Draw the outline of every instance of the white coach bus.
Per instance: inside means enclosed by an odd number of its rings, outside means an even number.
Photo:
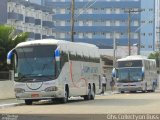
[[[82,96],[86,100],[94,99],[95,95],[101,92],[101,88],[100,75],[101,71],[100,66],[100,57],[98,48],[94,45],[85,43],[74,43],[67,41],[58,40],[52,39],[42,40],[29,41],[18,44],[15,48],[8,53],[7,58],[7,64],[14,64],[15,78],[14,76],[16,98],[25,100],[25,103],[28,105],[32,104],[32,102],[44,99],[49,99],[61,101],[62,103],[66,103],[69,97],[74,96]]]
[[[156,61],[152,59],[147,59],[146,57],[138,55],[134,55],[136,56],[129,56],[125,58],[119,59],[117,61],[117,65],[116,69],[113,69],[113,77],[116,77],[117,81],[117,87],[119,91],[119,92],[123,93],[126,91],[134,92],[139,91],[145,92],[148,91],[155,91],[156,87],[157,76],[156,65]]]

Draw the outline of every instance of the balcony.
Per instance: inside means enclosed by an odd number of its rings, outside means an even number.
[[[35,21],[34,17],[27,17],[29,16],[25,17],[25,23],[35,23]]]
[[[47,35],[42,35],[42,39],[54,39],[56,37]]]
[[[28,38],[33,39],[35,38],[35,34],[33,32],[29,32],[29,34]]]
[[[35,19],[35,25],[41,25],[41,19]]]
[[[35,40],[37,40],[41,39],[41,34],[37,33],[35,33]]]
[[[19,21],[23,21],[23,15],[18,13],[13,12],[9,12],[8,15],[8,19],[18,20]]]
[[[50,28],[54,28],[54,23],[51,21],[42,21],[42,26],[45,27]]]

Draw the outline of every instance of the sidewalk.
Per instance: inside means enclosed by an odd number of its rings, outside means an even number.
[[[119,92],[115,90],[116,91],[105,91],[104,94],[98,94],[101,95],[106,95],[107,96],[108,95],[119,94]]]
[[[24,104],[24,101],[22,100],[18,100],[14,98],[9,98],[11,99],[0,99],[0,109],[6,107],[4,108],[9,107],[16,106],[22,104]]]

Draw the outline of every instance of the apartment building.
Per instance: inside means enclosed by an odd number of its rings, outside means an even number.
[[[50,9],[46,7],[39,5],[28,2],[30,1],[20,0],[1,0],[0,3],[0,22],[1,24],[5,24],[13,26],[16,28],[17,32],[29,32],[29,40],[40,39],[50,38],[54,38],[53,33],[54,25],[53,20],[53,16],[54,12]]]
[[[126,51],[129,49],[127,49],[129,37],[128,31],[129,29],[128,19],[129,15],[129,10],[131,10],[130,17],[130,45],[132,46],[136,44],[140,45],[141,54],[146,55],[155,50],[156,35],[155,34],[155,0],[75,0],[75,42],[84,42],[96,44],[98,46],[102,49],[111,48],[113,47],[113,40],[115,36],[117,45],[118,46],[126,46]],[[47,6],[52,7],[55,13],[54,18],[55,30],[54,35],[55,33],[55,38],[60,39],[71,40],[70,33],[71,29],[70,25],[71,13],[71,0],[44,0],[43,5]]]

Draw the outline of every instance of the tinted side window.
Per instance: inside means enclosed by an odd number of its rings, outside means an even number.
[[[66,62],[68,62],[68,54],[62,51],[61,54],[60,61],[61,59],[61,69],[63,67]]]

